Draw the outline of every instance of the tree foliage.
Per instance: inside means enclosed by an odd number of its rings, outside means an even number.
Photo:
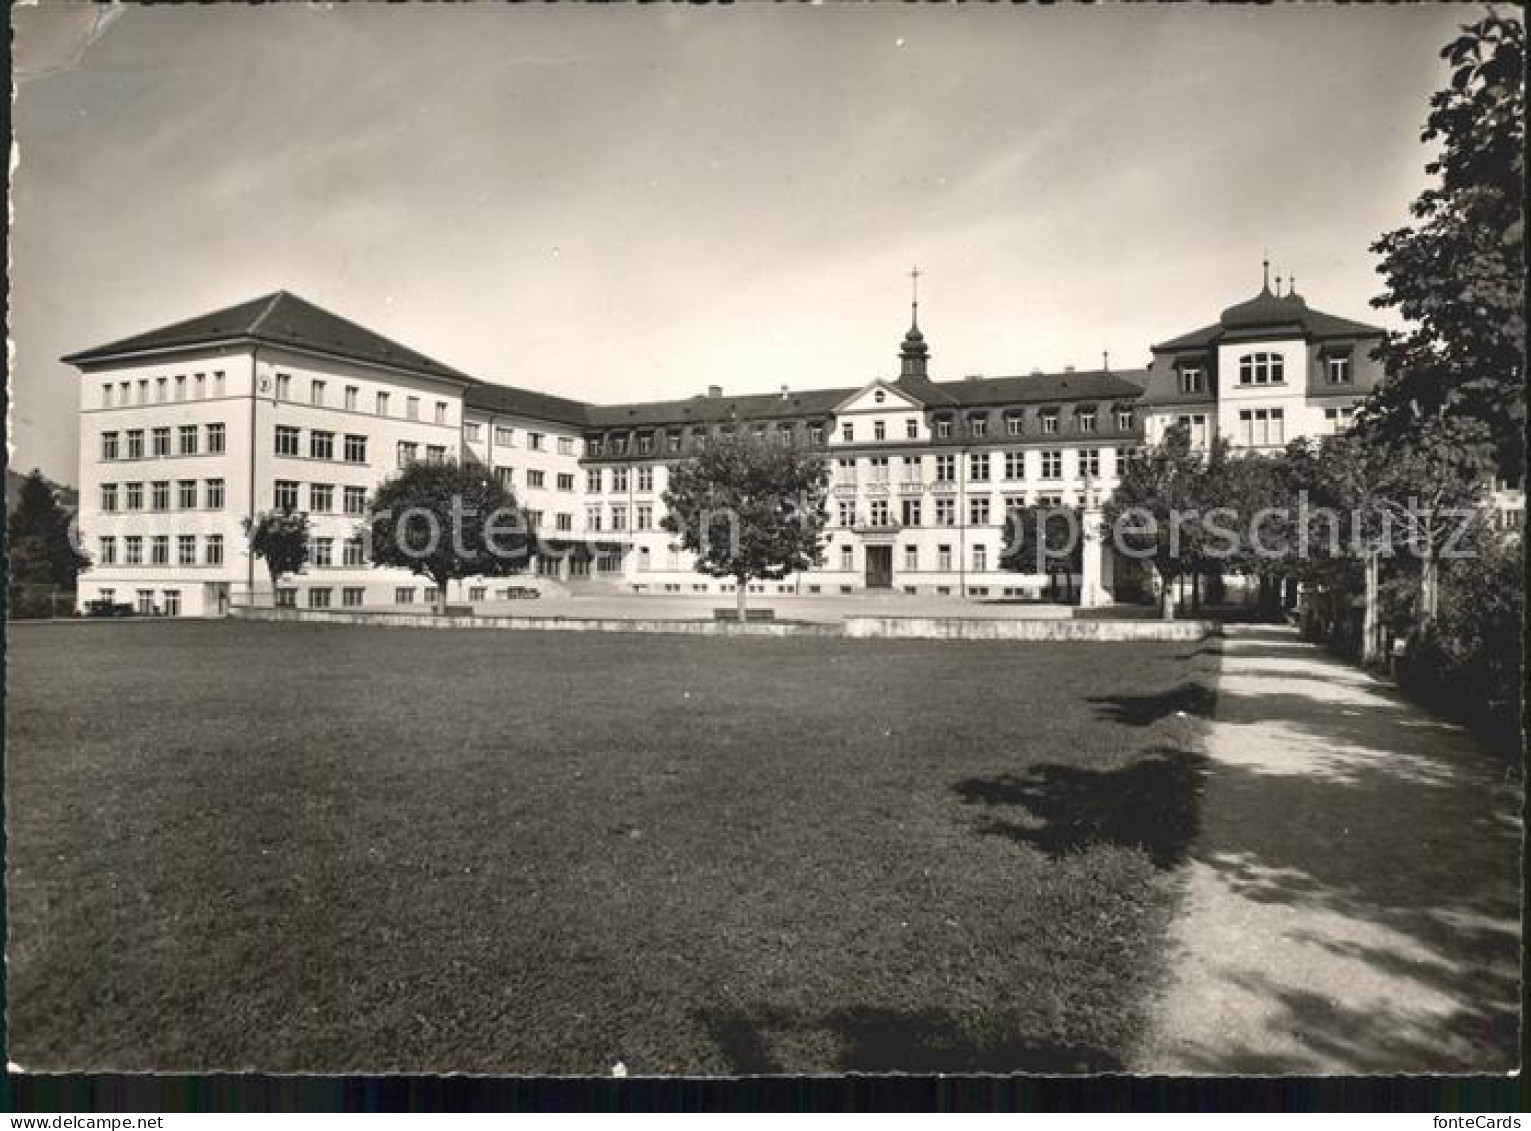
[[[10,579],[13,585],[44,585],[68,590],[74,588],[78,574],[89,567],[90,559],[76,547],[72,534],[70,514],[60,504],[53,488],[38,470],[34,470],[22,480],[16,507],[8,517],[8,547]]]
[[[448,582],[471,577],[502,577],[525,571],[536,548],[536,536],[512,494],[483,468],[448,461],[440,463],[416,462],[379,486],[369,501],[364,536],[370,543],[370,557],[373,565],[402,568],[431,580],[436,586],[438,610],[445,611]]]
[[[252,555],[264,560],[274,591],[281,577],[298,572],[308,563],[310,552],[310,532],[308,515],[304,512],[282,509],[258,513],[253,520],[246,518],[243,523]]]
[[[822,455],[798,445],[775,445],[741,433],[715,440],[695,456],[672,466],[664,499],[666,511],[661,527],[678,536],[681,547],[697,556],[696,569],[710,576],[735,579],[741,618],[750,579],[779,579],[822,563],[822,532],[827,520],[826,501],[829,473]]]
[[[1387,289],[1373,304],[1396,309],[1412,326],[1406,332],[1387,336],[1378,355],[1389,375],[1368,400],[1361,419],[1385,442],[1406,439],[1421,420],[1448,414],[1484,422],[1500,474],[1518,481],[1524,457],[1525,402],[1524,397],[1524,27],[1517,17],[1493,12],[1468,28],[1441,52],[1453,70],[1449,87],[1435,94],[1421,140],[1438,146],[1438,154],[1425,168],[1436,180],[1410,206],[1415,224],[1385,233],[1373,246]]]

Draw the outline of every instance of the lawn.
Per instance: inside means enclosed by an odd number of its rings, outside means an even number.
[[[1141,1029],[1175,895],[1171,872],[1195,829],[1199,771],[1191,737],[1216,664],[1212,649],[1183,644],[1038,644],[654,636],[185,622],[10,626],[8,724],[10,1058],[30,1068],[607,1073],[620,1060],[633,1074],[855,1071],[1095,1071],[1119,1066]]]

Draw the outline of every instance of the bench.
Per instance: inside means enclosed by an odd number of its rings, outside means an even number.
[[[772,608],[746,608],[745,613],[745,623],[774,621],[775,613]],[[738,623],[738,610],[731,608],[713,609],[713,617],[715,621]]]

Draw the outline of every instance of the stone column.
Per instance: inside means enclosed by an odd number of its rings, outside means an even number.
[[[1082,516],[1082,578],[1080,598],[1080,607],[1097,607],[1111,604],[1114,600],[1105,585],[1105,563],[1106,547],[1103,517],[1098,498],[1091,492],[1085,503]]]

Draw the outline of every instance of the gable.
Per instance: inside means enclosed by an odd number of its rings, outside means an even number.
[[[908,412],[922,412],[925,406],[908,393],[887,382],[875,380],[834,407],[833,411],[839,416],[869,413]]]

